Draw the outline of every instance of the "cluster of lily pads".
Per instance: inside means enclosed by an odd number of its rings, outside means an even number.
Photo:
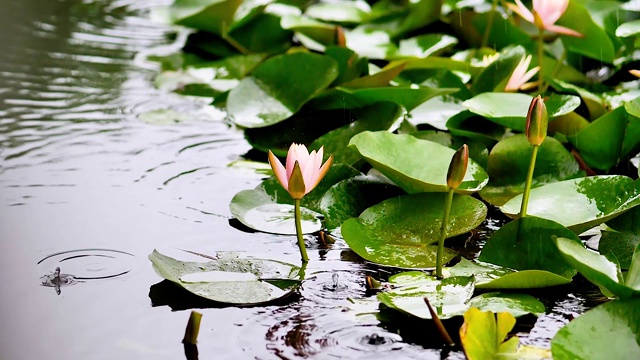
[[[298,0],[178,0],[165,11],[170,22],[193,29],[181,52],[158,58],[164,71],[155,79],[158,87],[190,96],[211,98],[211,105],[223,109],[256,150],[266,153],[276,173],[256,187],[236,194],[229,205],[235,218],[253,230],[286,235],[298,234],[303,252],[302,232],[341,239],[366,262],[413,271],[394,274],[377,297],[379,303],[423,319],[444,319],[465,314],[464,339],[470,339],[480,323],[493,324],[496,354],[519,351],[504,339],[508,315],[488,318],[468,309],[510,313],[514,316],[545,313],[544,304],[519,290],[569,284],[578,272],[614,300],[596,307],[561,329],[552,341],[553,358],[631,358],[640,353],[640,185],[638,165],[640,146],[640,3],[636,1],[547,0],[519,1],[394,0],[314,2]],[[160,275],[197,294],[217,301],[253,304],[273,300],[294,290],[304,278],[306,252],[301,267],[270,260],[218,257],[207,263],[183,263],[156,252],[149,256]],[[515,218],[490,236],[477,258],[467,259],[448,247],[437,257],[440,235],[450,238],[473,231],[485,221],[489,210]],[[314,172],[322,165],[322,152],[332,155],[332,168],[311,174],[298,161],[285,169],[276,157],[285,157],[294,142],[319,153]],[[453,155],[465,143],[469,159],[465,174],[455,188],[447,180]],[[545,128],[532,139],[531,121],[535,94],[544,102]],[[586,249],[579,235],[600,235],[598,250]],[[451,265],[435,276],[429,273],[440,260]],[[288,187],[295,172],[295,197]],[[613,338],[620,346],[609,346]]]

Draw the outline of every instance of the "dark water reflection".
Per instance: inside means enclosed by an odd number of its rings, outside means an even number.
[[[398,329],[380,325],[380,321],[369,313],[377,308],[363,287],[365,274],[381,277],[387,271],[365,264],[339,241],[329,249],[311,246],[309,276],[300,293],[276,305],[245,308],[219,306],[191,296],[157,277],[146,257],[155,248],[181,248],[209,254],[216,250],[251,251],[247,254],[295,263],[299,262],[294,239],[238,230],[227,207],[235,192],[255,187],[263,176],[246,169],[227,166],[251,149],[240,132],[227,125],[223,115],[194,100],[156,90],[151,84],[158,67],[144,60],[146,54],[168,52],[176,47],[170,39],[177,37],[172,29],[149,21],[149,9],[170,0],[138,1],[23,0],[3,2],[0,16],[0,150],[0,271],[4,284],[0,304],[0,359],[178,359],[186,357],[181,341],[189,314],[185,309],[200,308],[203,315],[198,347],[200,359],[343,358],[441,358],[440,352],[421,339],[424,323]],[[576,314],[584,311],[579,296],[549,305],[554,312],[538,321],[545,326],[533,327],[527,341],[545,346],[560,324],[566,322],[565,309],[575,307]],[[190,120],[173,126],[151,125],[140,120],[140,115],[158,109],[170,109],[188,116]],[[40,286],[42,279],[55,282],[56,267],[77,284],[63,288],[58,296],[50,287]],[[442,357],[462,358],[460,351],[451,351]]]

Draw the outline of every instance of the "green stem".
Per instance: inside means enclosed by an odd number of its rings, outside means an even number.
[[[556,78],[561,67],[566,57],[567,53],[567,52],[566,48],[565,48],[560,58],[560,59],[557,60],[555,65],[551,73],[551,78],[554,79]],[[542,93],[546,92],[547,89],[549,85],[548,83],[545,83],[543,89],[542,88]]]
[[[443,278],[442,272],[443,262],[444,242],[446,235],[448,225],[454,190],[453,188],[449,188],[445,204],[445,210],[441,226],[441,230],[440,237],[438,244],[436,264],[436,276],[439,280]]]
[[[490,33],[491,33],[492,28],[494,21],[497,5],[498,0],[493,0],[491,9],[488,16],[487,24],[482,41],[481,47],[486,47],[488,43]]]
[[[525,189],[523,195],[523,199],[521,204],[520,215],[521,218],[525,217],[529,199],[530,192],[532,184],[532,180],[534,171],[537,154],[538,148],[539,146],[534,145],[529,166],[527,177],[525,185]]]
[[[538,74],[539,79],[538,92],[542,97],[545,87],[544,82],[543,67],[544,45],[544,29],[539,29],[537,42],[538,62],[539,70]]]
[[[295,215],[295,221],[298,244],[300,250],[302,262],[305,263],[309,261],[303,236],[301,222],[300,199],[294,199]]]

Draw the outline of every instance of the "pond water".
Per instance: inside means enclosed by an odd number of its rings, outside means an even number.
[[[203,313],[198,349],[202,359],[341,358],[465,358],[459,350],[440,352],[435,332],[428,322],[404,321],[383,322],[365,312],[378,308],[348,301],[374,299],[365,293],[364,275],[386,278],[388,271],[363,262],[341,241],[324,250],[311,238],[309,275],[299,293],[274,305],[244,308],[219,306],[199,299],[160,279],[146,257],[156,248],[188,258],[181,248],[207,254],[224,250],[299,264],[299,255],[294,236],[277,236],[246,231],[231,218],[228,203],[237,191],[254,188],[263,177],[252,170],[228,164],[241,159],[251,148],[240,131],[226,123],[223,114],[198,101],[158,90],[152,85],[159,66],[145,60],[148,54],[165,54],[178,48],[183,35],[150,20],[149,10],[168,1],[135,1],[25,0],[5,2],[0,17],[0,37],[4,48],[0,57],[0,204],[0,273],[5,284],[0,299],[0,358],[7,359],[175,359],[186,357],[181,340],[192,307]],[[519,327],[524,343],[546,346],[558,328],[592,305],[592,287],[585,293],[566,296],[566,290],[543,293],[549,314],[525,320]],[[142,121],[141,115],[157,109],[170,109],[188,116],[189,120],[173,125],[155,125]]]

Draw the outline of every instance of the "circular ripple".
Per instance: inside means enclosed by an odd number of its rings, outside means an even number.
[[[112,278],[124,275],[128,273],[133,269],[134,263],[134,255],[123,251],[107,249],[81,249],[75,250],[60,252],[49,255],[38,262],[38,264],[46,273],[50,273],[59,267],[61,273],[76,280],[92,280]]]
[[[363,297],[366,293],[365,280],[359,272],[346,271],[324,271],[315,273],[310,276],[304,281],[302,289],[302,296],[309,301],[319,304],[334,305],[338,305],[337,301]]]
[[[324,358],[349,358],[354,359],[364,357],[369,358],[373,355],[379,355],[383,358],[392,354],[402,356],[424,351],[423,349],[402,342],[402,337],[377,326],[377,322],[374,318],[369,321],[359,321],[353,318],[352,314],[337,312],[333,309],[323,309],[301,306],[301,307],[285,309],[282,313],[274,315],[281,320],[269,327],[265,336],[267,343],[267,348],[281,358],[320,356]]]

